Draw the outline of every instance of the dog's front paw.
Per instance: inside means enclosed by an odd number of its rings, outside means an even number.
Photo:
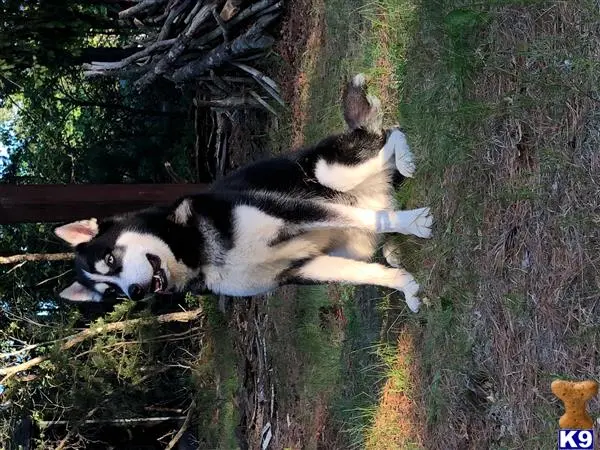
[[[413,281],[413,286],[403,291],[405,296],[405,301],[410,310],[414,313],[417,313],[419,310],[421,305],[421,301],[416,295],[421,287],[417,283]]]
[[[412,275],[400,269],[399,274],[399,282],[398,289],[402,291],[405,297],[406,304],[412,312],[417,313],[420,308],[421,302],[417,295],[420,289],[419,285],[414,279]]]
[[[390,213],[384,212],[379,212],[378,223],[378,231],[383,232],[396,232],[408,235],[414,235],[421,238],[430,238],[432,233],[431,229],[433,222],[433,218],[430,213],[430,209],[426,207],[412,210],[394,211]]]
[[[432,232],[431,228],[433,224],[433,216],[431,215],[430,208],[426,207],[417,209],[410,211],[413,213],[414,217],[410,222],[406,228],[406,233],[414,235],[418,237],[427,239],[431,238]]]
[[[398,129],[393,129],[389,134],[386,144],[393,148],[396,167],[400,174],[406,177],[412,178],[414,176],[415,170],[414,156],[410,150],[404,133]]]

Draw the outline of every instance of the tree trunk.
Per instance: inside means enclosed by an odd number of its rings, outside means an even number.
[[[21,254],[4,257],[5,256],[0,256],[0,265],[20,263],[25,261],[29,262],[44,261],[57,261],[68,260],[73,258],[73,253],[34,253],[30,254]]]
[[[0,224],[9,224],[29,222],[62,222],[71,221],[94,217],[100,218],[153,206],[170,204],[178,198],[199,193],[206,189],[206,185],[200,184],[108,184],[104,185],[86,184],[54,185],[20,185],[0,184]]]

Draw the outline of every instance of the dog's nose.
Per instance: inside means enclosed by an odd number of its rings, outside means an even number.
[[[129,297],[133,300],[139,300],[143,298],[145,294],[145,292],[143,288],[138,284],[131,284],[128,289]]]

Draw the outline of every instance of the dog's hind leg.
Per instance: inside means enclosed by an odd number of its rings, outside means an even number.
[[[363,262],[334,256],[317,256],[298,267],[288,272],[285,282],[301,284],[303,283],[312,284],[316,283],[337,282],[359,285],[369,284],[401,290],[405,296],[406,303],[413,312],[417,312],[421,303],[417,295],[420,288],[411,274],[402,269],[386,267],[380,264]]]
[[[350,191],[371,176],[389,170],[394,162],[401,175],[405,177],[412,177],[414,173],[414,158],[408,146],[405,135],[398,129],[393,129],[384,134],[381,124],[380,101],[374,97],[367,95],[364,76],[358,75],[348,84],[343,97],[344,116],[350,130],[347,134],[323,141],[312,150],[315,157],[314,175],[319,183],[331,189],[343,192]]]
[[[382,120],[381,103],[378,98],[367,94],[366,79],[363,74],[357,74],[346,87],[343,94],[343,110],[345,120],[350,130],[361,129],[368,130],[375,134],[382,134]],[[413,156],[410,150],[403,132],[397,128],[393,128],[387,132],[387,140],[381,156],[386,164],[393,155],[398,172],[405,177],[412,177],[415,169]]]
[[[376,134],[382,134],[382,120],[381,103],[378,98],[367,94],[366,79],[363,74],[357,74],[346,87],[343,96],[343,109],[345,121],[350,129],[364,129]],[[403,132],[396,127],[388,131],[387,140],[381,155],[386,163],[394,155],[396,169],[403,177],[412,177],[415,169],[413,155],[410,150]]]

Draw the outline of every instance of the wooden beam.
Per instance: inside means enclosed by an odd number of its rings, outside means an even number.
[[[93,217],[100,218],[116,214],[135,210],[155,205],[166,205],[183,196],[197,194],[206,189],[207,184],[108,184],[104,185],[92,184],[46,185],[20,185],[0,184],[0,224],[10,224],[28,222],[65,222]]]

